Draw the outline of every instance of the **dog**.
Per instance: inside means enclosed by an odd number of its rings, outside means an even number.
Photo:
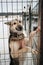
[[[22,63],[19,61],[25,59],[23,57],[23,53],[31,52],[31,50],[33,54],[37,54],[39,52],[35,51],[37,50],[31,49],[31,43],[30,43],[33,35],[38,31],[34,31],[34,32],[30,34],[30,38],[25,38],[25,34],[23,32],[23,26],[22,21],[21,21],[17,19],[13,20],[9,22],[5,22],[5,24],[9,25],[10,36],[9,37],[9,48],[10,60],[10,65],[20,65]],[[28,45],[29,42],[29,47],[27,47]],[[30,39],[30,40],[29,41],[29,39]]]

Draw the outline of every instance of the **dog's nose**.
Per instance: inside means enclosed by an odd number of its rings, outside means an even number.
[[[23,27],[20,25],[18,25],[16,29],[16,30],[21,31],[22,31]]]

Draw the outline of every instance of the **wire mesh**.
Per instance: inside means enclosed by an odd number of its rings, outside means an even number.
[[[37,12],[38,8],[37,8],[37,5],[35,9],[34,7],[38,3],[40,2],[38,0],[0,0],[0,65],[10,65],[9,46],[8,46],[8,39],[9,39],[9,26],[6,25],[4,24],[5,22],[15,19],[15,18],[19,18],[23,20],[24,29],[26,30],[27,36],[29,35],[29,20],[26,20],[29,19],[29,8],[31,4],[31,7],[33,10],[31,10],[32,11],[35,10],[35,12]],[[25,61],[24,60],[20,60],[20,63],[22,63],[20,65],[37,65],[37,55],[34,56],[33,58],[32,53],[29,53],[29,52],[26,55],[24,55],[25,57],[24,58],[25,58]],[[35,38],[41,37],[38,35],[35,36]],[[34,25],[34,22],[33,23],[34,26],[36,26],[37,25],[38,26],[38,21],[36,25]],[[26,13],[25,17],[23,14]],[[37,44],[37,41],[38,39],[36,40],[36,44]],[[33,27],[32,27],[32,30],[33,30]],[[35,48],[36,48],[36,45],[35,45]],[[35,44],[35,42],[33,44]],[[32,47],[32,45],[31,46]],[[35,4],[34,4],[35,3]],[[34,9],[33,8],[34,8]],[[33,13],[34,13],[34,12]],[[28,15],[27,14],[28,14]],[[38,15],[37,15],[38,16]],[[24,19],[23,19],[24,18]],[[31,25],[32,26],[32,25]],[[34,41],[34,40],[33,40]],[[24,54],[25,54],[25,53]],[[39,59],[39,58],[38,59]]]

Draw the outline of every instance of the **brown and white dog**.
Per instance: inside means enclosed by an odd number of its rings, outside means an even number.
[[[23,57],[23,53],[31,52],[31,50],[33,54],[37,54],[37,51],[33,49],[31,49],[31,44],[32,36],[34,36],[34,35],[38,30],[38,29],[35,31],[31,33],[29,38],[25,38],[25,34],[23,34],[23,25],[21,21],[17,19],[11,21],[9,22],[4,23],[8,25],[9,25],[10,34],[9,39],[9,50],[10,56],[11,62],[10,60],[10,65],[19,65],[20,64],[20,60],[21,60],[25,59]],[[28,46],[29,46],[29,47],[28,48]]]

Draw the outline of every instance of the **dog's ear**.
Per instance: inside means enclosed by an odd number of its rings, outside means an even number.
[[[11,25],[11,22],[5,22],[5,24],[10,25]]]

